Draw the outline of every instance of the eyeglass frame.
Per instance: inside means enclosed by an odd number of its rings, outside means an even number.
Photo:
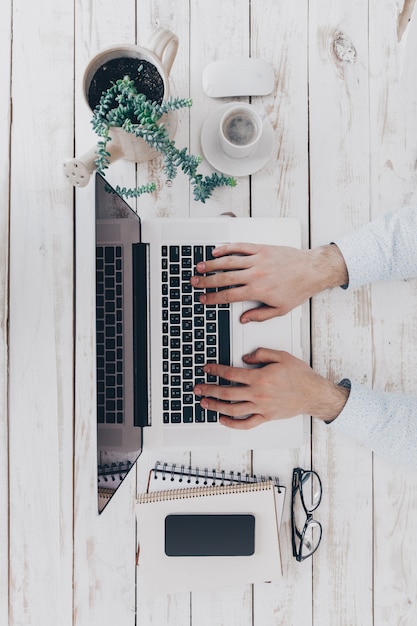
[[[298,562],[302,562],[314,554],[318,548],[321,542],[323,529],[321,523],[314,519],[312,514],[319,506],[321,502],[323,492],[321,479],[315,470],[305,470],[299,467],[293,468],[292,489],[291,518],[292,538],[292,543],[293,555]],[[301,487],[302,483],[301,478],[305,474],[314,474],[318,481],[320,488],[320,496],[318,502],[314,507],[309,509],[305,504],[303,494]],[[313,521],[320,529],[320,536],[316,546],[312,552],[305,556],[301,555],[305,535],[308,528]],[[302,531],[300,532],[295,523],[294,504],[295,497],[298,491],[304,511],[306,515],[306,520]],[[296,545],[296,535],[300,541],[298,551]],[[297,477],[297,485],[294,483]]]

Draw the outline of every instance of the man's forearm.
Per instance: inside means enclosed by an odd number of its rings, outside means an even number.
[[[312,416],[325,422],[330,423],[338,417],[343,410],[347,402],[350,391],[348,388],[337,385],[325,379],[321,379],[321,388],[319,389],[315,398],[315,406],[313,406],[311,412]]]
[[[324,290],[347,285],[349,280],[348,272],[344,258],[337,245],[330,244],[309,250],[311,279],[314,286],[314,293],[318,293]]]

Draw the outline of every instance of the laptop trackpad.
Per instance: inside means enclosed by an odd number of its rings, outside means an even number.
[[[262,322],[251,322],[245,325],[243,331],[243,350],[242,355],[247,354],[261,347],[292,352],[292,319],[291,314],[282,317],[278,317]]]

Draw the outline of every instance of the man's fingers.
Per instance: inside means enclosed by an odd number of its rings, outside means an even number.
[[[226,256],[211,260],[197,263],[196,268],[195,268],[198,274],[204,274],[215,273],[225,271],[242,270],[250,267],[253,263],[251,255],[234,255],[230,256]]]
[[[221,424],[230,428],[241,430],[247,430],[255,427],[265,422],[265,420],[263,416],[259,414],[254,414],[244,419],[234,419],[225,415],[221,415],[220,420],[219,420]]]
[[[242,418],[253,412],[253,405],[249,402],[238,402],[228,403],[212,398],[206,397],[201,399],[200,403],[202,408],[216,412],[221,415],[225,415],[237,418]]]
[[[231,243],[216,246],[212,252],[213,256],[217,258],[225,256],[234,255],[251,255],[256,254],[259,250],[261,246],[257,244],[242,242],[237,242]]]
[[[206,289],[216,287],[216,288],[228,286],[233,286],[241,284],[245,282],[245,272],[241,270],[237,272],[231,271],[223,272],[223,271],[205,276],[197,274],[191,277],[190,283],[196,288]]]
[[[249,364],[258,364],[279,363],[283,361],[286,357],[288,353],[284,351],[274,350],[267,348],[263,348],[261,347],[250,353],[243,356],[244,361]]]
[[[268,320],[283,314],[283,312],[280,312],[277,308],[264,305],[257,307],[253,308],[246,311],[242,314],[240,319],[242,323],[253,322],[260,322]]]
[[[247,288],[244,286],[221,289],[218,291],[209,291],[200,295],[199,300],[202,304],[208,305],[213,304],[229,304],[235,302],[239,302],[247,300],[247,294],[246,296]]]
[[[200,383],[194,388],[194,392],[197,396],[207,398],[214,398],[229,402],[235,402],[243,400],[245,396],[244,391],[244,386],[221,385]],[[205,408],[212,408],[211,406]]]
[[[235,367],[219,364],[213,363],[204,366],[204,372],[211,375],[224,379],[228,381],[242,384],[246,384],[249,382],[251,375],[251,370],[245,368],[241,368]]]

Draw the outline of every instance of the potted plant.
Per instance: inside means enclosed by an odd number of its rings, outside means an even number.
[[[174,141],[177,124],[177,110],[191,105],[191,99],[170,99],[169,74],[178,50],[178,37],[171,31],[160,26],[152,34],[147,46],[124,44],[111,46],[102,50],[91,59],[85,70],[83,81],[83,89],[86,102],[93,112],[93,128],[100,138],[99,143],[83,155],[64,162],[64,173],[73,186],[82,187],[87,185],[95,168],[102,173],[110,163],[121,158],[141,164],[162,155],[165,161],[165,171],[169,181],[174,177],[179,167],[189,176],[194,192],[194,197],[203,202],[208,198],[214,188],[221,185],[235,185],[235,179],[216,174],[204,177],[197,170],[201,159],[177,148]],[[146,191],[152,191],[156,186],[151,183],[135,190],[118,189],[124,196],[137,196]]]
[[[203,202],[209,197],[215,188],[225,185],[232,187],[236,185],[235,178],[215,173],[205,177],[197,171],[202,157],[189,154],[186,148],[179,149],[169,134],[162,118],[170,112],[193,105],[191,100],[176,98],[159,102],[150,99],[143,93],[138,92],[134,80],[127,75],[115,81],[102,95],[93,112],[92,125],[95,132],[100,137],[96,151],[95,165],[98,172],[103,173],[110,163],[109,143],[112,139],[112,129],[120,128],[125,132],[141,139],[164,158],[164,171],[168,180],[173,180],[179,168],[188,176],[192,186],[195,200]],[[150,183],[134,189],[116,188],[117,192],[126,197],[139,197],[142,193],[153,191],[156,185]],[[144,68],[140,65],[139,72]]]

